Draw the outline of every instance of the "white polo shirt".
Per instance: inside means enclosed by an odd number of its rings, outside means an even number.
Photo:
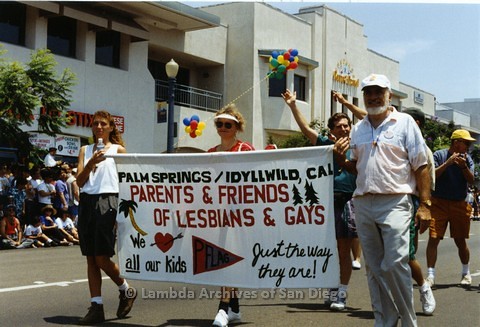
[[[427,164],[428,160],[427,146],[419,128],[411,116],[394,110],[389,115],[382,124],[375,129],[370,123],[368,116],[353,127],[351,134],[351,160],[356,160],[357,176],[357,186],[353,197],[368,194],[413,194],[416,190],[416,181],[414,172],[420,167]]]

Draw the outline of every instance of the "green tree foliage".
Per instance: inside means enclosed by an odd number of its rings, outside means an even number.
[[[29,141],[29,134],[21,130],[22,125],[32,126],[35,120],[38,122],[38,131],[52,136],[60,133],[62,128],[66,126],[67,118],[66,114],[71,102],[71,88],[75,82],[75,74],[66,68],[58,77],[55,68],[57,64],[52,54],[46,49],[37,50],[32,52],[28,63],[24,64],[16,61],[9,61],[3,58],[6,52],[0,49],[0,99],[0,145],[8,147],[17,148],[21,157],[25,157],[32,162],[38,161],[39,150],[34,148]],[[44,114],[39,115],[39,107],[44,108]]]
[[[447,125],[440,122],[435,117],[432,119],[428,119],[425,121],[425,125],[422,130],[425,140],[430,149],[434,152],[440,149],[448,148],[450,145],[450,137],[455,129],[455,125],[453,121]]]
[[[309,140],[301,133],[299,132],[279,140],[274,140],[278,147],[279,148],[290,148],[310,146],[311,144]],[[324,123],[317,119],[315,119],[308,125],[312,128],[319,132],[320,134],[325,135],[328,133],[328,129],[326,128]]]

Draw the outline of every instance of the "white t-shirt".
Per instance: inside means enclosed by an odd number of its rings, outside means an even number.
[[[74,188],[73,184],[76,180],[76,177],[72,175],[70,175],[67,180],[66,182],[69,194],[69,201],[68,203],[69,207],[74,205],[78,205],[79,204],[74,195]]]
[[[49,153],[45,156],[44,161],[44,165],[47,167],[55,167],[57,163],[54,157]]]
[[[47,183],[49,184],[42,182],[44,183],[39,184],[37,188],[38,196],[38,202],[42,204],[52,204],[52,202],[51,195],[43,196],[41,196],[40,191],[49,192],[53,192],[51,191],[55,190],[55,186],[53,184]]]
[[[63,219],[59,217],[57,218],[56,218],[55,222],[59,228],[67,230],[74,228],[74,224],[71,218],[66,218],[64,222],[64,220],[61,220]]]
[[[36,236],[42,233],[42,230],[40,226],[36,227],[30,224],[26,227],[25,232],[25,236]]]

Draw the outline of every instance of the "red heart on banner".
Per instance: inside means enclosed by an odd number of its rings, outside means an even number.
[[[164,234],[160,232],[157,232],[155,236],[155,243],[160,250],[165,253],[173,246],[173,236],[169,233]]]

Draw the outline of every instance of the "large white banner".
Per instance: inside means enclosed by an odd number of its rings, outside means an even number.
[[[133,279],[180,282],[199,284],[253,288],[302,288],[339,286],[339,267],[335,236],[333,202],[333,163],[332,146],[297,149],[226,153],[154,155],[138,154],[115,155],[120,182],[118,222],[118,253],[121,272],[126,278]]]

